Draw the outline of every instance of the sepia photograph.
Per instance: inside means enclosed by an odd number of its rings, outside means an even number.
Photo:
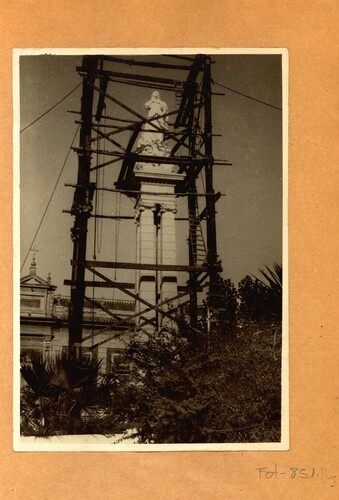
[[[288,450],[288,446],[287,167],[288,64],[286,49],[205,49],[151,49],[117,50],[15,49],[14,54],[14,199],[16,232],[14,236],[14,450],[19,451],[78,451]]]

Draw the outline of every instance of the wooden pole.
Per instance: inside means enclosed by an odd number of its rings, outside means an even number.
[[[209,271],[209,281],[208,304],[211,309],[217,308],[219,300],[218,294],[219,292],[219,279],[217,267],[218,257],[217,253],[216,224],[215,196],[206,196],[206,218],[208,263]],[[211,76],[210,59],[207,55],[205,63],[203,83],[205,122],[204,135],[205,151],[205,155],[208,159],[205,165],[205,180],[207,193],[214,193],[213,182],[213,164],[214,162],[212,146],[212,117],[211,94]]]
[[[92,56],[84,56],[83,61],[83,66],[87,71],[83,78],[82,96],[81,105],[81,115],[82,123],[80,131],[80,146],[78,154],[78,167],[77,186],[75,190],[72,211],[75,216],[74,226],[71,232],[73,241],[72,280],[76,284],[71,287],[71,297],[69,313],[69,347],[70,351],[75,352],[80,348],[82,337],[83,311],[85,291],[84,279],[85,275],[85,268],[80,263],[86,260],[87,233],[88,219],[92,209],[91,205],[90,182],[91,153],[88,149],[91,139],[92,113],[94,89],[94,78],[93,73],[97,67],[98,57]]]

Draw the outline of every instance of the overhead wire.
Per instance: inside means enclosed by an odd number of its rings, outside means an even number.
[[[55,108],[62,102],[66,99],[82,85],[82,80],[80,83],[67,94],[50,108],[34,120],[29,124],[22,129],[21,128],[20,133],[24,132],[26,130],[42,118]]]
[[[99,219],[98,229],[97,240],[97,248],[99,255],[101,252],[102,247],[103,229],[103,219]],[[99,194],[99,204],[98,202],[100,214],[104,214],[104,195],[105,193],[103,189]],[[98,171],[100,171],[99,182],[102,187],[106,186],[105,185],[105,168],[103,168]],[[106,145],[106,140],[104,137],[103,142],[103,147],[105,151]]]
[[[92,331],[91,346],[93,347],[94,340],[93,339],[94,329],[95,309],[94,305],[95,297],[95,290],[94,283],[95,279],[95,275],[92,271],[92,298],[91,311],[92,327]],[[97,257],[96,255],[97,237],[97,217],[94,217],[94,223],[93,246],[93,260],[95,261]],[[94,214],[97,215],[98,211],[98,192],[96,189],[95,195],[94,210]],[[98,185],[99,169],[96,169],[96,186]],[[96,165],[100,164],[99,153],[96,153]],[[98,143],[100,145],[100,138]]]
[[[119,218],[115,220],[115,221],[114,250],[114,256],[116,261],[118,261],[118,254],[119,240],[120,226],[120,222]],[[121,193],[115,193],[115,212],[118,217],[120,216],[121,210]],[[117,270],[115,267],[114,274],[114,279],[116,282],[117,276]],[[112,299],[114,302],[115,290],[113,287],[112,294]]]
[[[35,241],[42,224],[45,216],[49,207],[54,194],[69,157],[69,155],[72,150],[72,148],[80,127],[80,125],[79,125],[75,133],[62,166],[51,194],[41,219],[30,246],[23,263],[21,267],[21,272],[27,260],[30,251]]]
[[[220,83],[213,80],[212,79],[212,83],[221,87],[229,91],[237,94],[259,103],[281,111],[282,111],[282,108],[266,102],[249,95],[236,90],[230,87]],[[30,123],[22,129],[21,128],[20,133],[24,132],[26,130],[45,116],[54,109],[74,92],[82,85],[82,81],[62,98],[51,107]],[[121,81],[118,83],[123,83],[134,84],[133,82],[127,82]],[[135,83],[136,87],[139,83]],[[166,90],[174,90],[170,88]],[[139,84],[139,86],[145,86],[140,84]]]
[[[271,104],[261,100],[248,95],[244,93],[238,91],[223,84],[216,82],[213,79],[211,80],[213,84],[218,85],[225,89],[242,96],[254,101],[270,107],[278,110],[282,111],[282,108]]]
[[[96,255],[97,235],[97,217],[95,217],[94,220],[94,227],[93,248],[93,260],[96,260]],[[95,195],[94,212],[95,216],[97,215],[98,211],[98,192],[96,189]],[[97,169],[96,172],[96,187],[98,187],[99,173],[99,169]],[[100,162],[99,159],[99,154],[97,151],[96,156],[96,166],[97,168]],[[100,147],[100,143],[101,139],[99,139],[98,142],[98,147]],[[94,273],[93,275],[93,281],[94,279]]]
[[[105,169],[99,169],[101,158],[99,150],[96,154],[96,161],[95,184],[95,196],[94,211],[95,217],[98,213],[98,207],[100,213],[103,214],[101,207],[100,198],[103,194],[96,188],[103,187],[103,183],[101,186],[101,170]],[[96,260],[97,256],[96,254],[97,250],[99,255],[101,251],[101,240],[102,220],[97,220],[97,216],[94,219],[93,249],[93,260]],[[95,328],[94,324],[95,314],[95,285],[94,287],[95,275],[92,271],[92,305],[91,303],[92,311],[92,326],[91,347],[93,350],[94,342],[94,336],[93,338]],[[98,137],[98,148],[100,151],[100,146],[102,137]],[[103,62],[101,58],[100,62],[101,70],[103,69]],[[104,141],[105,144],[105,138]]]
[[[97,213],[103,214],[104,210],[104,190],[100,189],[104,187],[104,174],[105,170],[104,168],[100,169],[97,168],[95,178],[96,182],[95,203],[94,207],[95,215],[99,214]],[[102,247],[103,223],[102,219],[97,220],[95,216],[94,225],[93,250],[93,260],[96,260],[97,256],[97,252],[100,255]],[[95,275],[96,274],[92,273],[92,298],[93,302],[92,307],[92,335],[94,332],[94,324],[95,308],[94,304],[95,296],[95,286],[94,288]],[[101,157],[100,153],[96,153],[96,166],[98,167],[101,161]],[[105,150],[105,143],[106,141],[104,137],[103,142],[103,147]],[[100,148],[100,143],[102,139],[100,138],[98,143]],[[91,342],[93,348],[93,336]],[[103,112],[106,113],[106,110]],[[103,121],[106,123],[106,120]],[[104,118],[105,120],[105,113]]]
[[[103,219],[101,219],[99,225],[98,237],[98,241],[97,245],[99,255],[101,252],[102,247],[103,231]],[[100,195],[100,201],[99,205],[100,213],[103,214],[104,212],[104,196],[105,194],[103,189]],[[105,168],[102,168],[102,174],[100,180],[101,186],[105,188]],[[105,104],[103,111],[103,118],[104,124],[106,127],[107,123],[107,109]],[[107,142],[105,137],[103,137],[103,148],[105,151],[106,147]]]

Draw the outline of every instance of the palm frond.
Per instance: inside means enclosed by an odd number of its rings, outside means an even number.
[[[259,278],[257,278],[263,285],[271,290],[275,294],[282,297],[283,278],[283,274],[282,267],[279,263],[274,263],[272,268],[265,266],[265,270],[259,269],[260,274],[265,278],[266,282]]]

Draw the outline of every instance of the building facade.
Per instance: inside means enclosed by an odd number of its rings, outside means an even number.
[[[37,264],[34,256],[30,267],[29,274],[20,279],[20,352],[21,362],[29,362],[31,351],[39,352],[45,359],[54,357],[68,350],[69,336],[69,297],[63,296],[56,293],[57,286],[53,285],[50,275],[45,279],[37,275]],[[84,340],[82,348],[83,354],[91,357],[95,357],[101,360],[101,373],[110,373],[112,366],[121,363],[121,355],[133,333],[133,323],[128,320],[135,310],[135,301],[119,300],[95,299],[108,311],[92,307],[88,303],[84,310],[83,336]],[[113,310],[115,315],[119,316],[119,328],[112,327],[112,316]],[[123,326],[121,318],[127,320]]]

